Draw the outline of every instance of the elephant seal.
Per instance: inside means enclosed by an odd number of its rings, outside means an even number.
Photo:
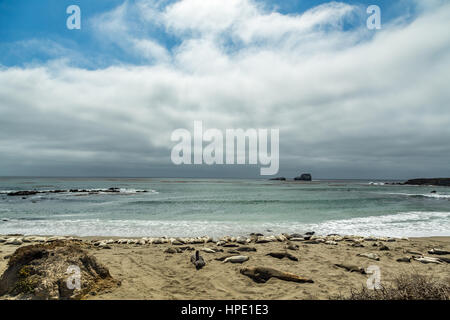
[[[294,251],[299,250],[299,246],[293,243],[292,244],[289,240],[289,242],[287,242],[286,247],[286,249],[292,250]]]
[[[176,253],[180,253],[183,251],[180,248],[176,247],[169,247],[163,252],[166,253],[174,254]]]
[[[228,258],[234,256],[236,256],[231,254],[229,255],[225,255],[221,257],[215,258],[216,261],[223,261]]]
[[[197,249],[195,253],[195,254],[191,256],[191,261],[195,266],[197,270],[201,269],[202,268],[206,265],[206,263],[203,258],[203,257],[199,255],[199,251]]]
[[[407,257],[402,257],[395,260],[398,262],[405,262],[409,263],[411,260],[411,258]]]
[[[252,247],[240,247],[236,249],[236,251],[245,252],[256,252],[257,250],[256,248]]]
[[[345,269],[350,272],[357,272],[362,274],[366,274],[365,270],[364,269],[354,265],[346,264],[342,263],[344,264],[335,264],[335,266],[341,268]]]
[[[296,261],[298,261],[298,258],[289,253],[285,252],[271,252],[265,255],[273,257],[275,258],[282,259],[286,257],[291,260]]]
[[[427,264],[430,263],[440,264],[443,262],[438,258],[430,257],[426,257],[424,256],[422,257],[413,257],[414,260],[423,263]]]
[[[264,283],[273,277],[282,280],[287,281],[291,281],[301,283],[313,283],[315,282],[311,279],[304,278],[292,273],[280,271],[272,268],[264,267],[245,267],[240,270],[240,273],[251,278],[254,281],[258,283]]]
[[[225,263],[229,262],[234,263],[242,263],[249,260],[249,257],[247,256],[232,256],[227,258],[222,262]]]
[[[362,254],[358,254],[356,255],[360,257],[364,257],[374,260],[379,261],[380,259],[378,255],[373,253],[360,253]]]

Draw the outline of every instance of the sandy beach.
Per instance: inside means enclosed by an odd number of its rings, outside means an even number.
[[[334,265],[343,263],[366,269],[372,265],[379,266],[381,274],[381,283],[385,283],[397,275],[415,273],[430,275],[443,282],[450,283],[450,269],[448,263],[423,263],[413,259],[409,262],[397,262],[399,258],[417,256],[421,254],[428,257],[450,257],[446,255],[440,256],[427,253],[434,248],[450,250],[450,237],[441,237],[398,239],[329,236],[317,237],[313,236],[310,241],[293,241],[289,242],[298,246],[298,250],[286,249],[287,241],[274,241],[263,243],[236,244],[228,240],[238,247],[225,247],[214,242],[203,244],[185,244],[173,245],[169,243],[153,244],[145,240],[138,244],[139,239],[131,240],[129,244],[121,243],[118,238],[91,237],[77,238],[77,242],[91,255],[108,268],[113,278],[120,281],[120,286],[102,292],[87,295],[85,299],[263,299],[327,299],[338,294],[347,295],[351,288],[360,288],[365,285],[370,275],[357,272],[350,272]],[[269,267],[311,279],[314,283],[298,283],[272,278],[265,283],[257,283],[250,278],[240,273],[240,269],[248,266]],[[21,240],[30,241],[19,245],[0,243],[0,274],[6,270],[9,256],[19,247],[32,244],[35,239],[30,237]],[[238,253],[249,257],[248,261],[242,263],[225,263],[214,259],[230,254],[228,250],[235,250],[240,247],[252,247],[255,251]],[[204,258],[207,265],[198,271],[189,259],[195,251],[190,249],[200,250],[205,247],[224,251],[212,253],[200,251],[200,255]],[[280,259],[266,255],[271,252],[288,252],[299,260],[295,261],[286,258]],[[179,253],[168,253],[164,251],[169,247],[190,248]],[[379,261],[357,254],[373,253],[379,257]],[[12,237],[0,236],[4,240]]]

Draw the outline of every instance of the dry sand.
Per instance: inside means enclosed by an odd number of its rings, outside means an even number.
[[[349,272],[333,265],[343,262],[365,268],[371,265],[380,266],[382,283],[401,273],[417,273],[431,275],[450,284],[450,267],[448,263],[436,264],[424,264],[414,260],[409,263],[397,262],[397,258],[411,256],[406,250],[421,252],[427,256],[440,257],[426,253],[433,248],[450,249],[450,237],[433,237],[429,238],[414,238],[383,243],[391,250],[381,252],[378,247],[372,245],[378,242],[364,241],[364,247],[352,247],[351,242],[341,241],[337,245],[296,243],[300,247],[298,251],[287,251],[300,259],[297,263],[286,258],[281,260],[265,255],[270,252],[285,251],[285,242],[273,242],[261,244],[252,243],[248,245],[256,248],[258,252],[245,252],[241,254],[250,256],[250,260],[240,264],[224,263],[213,259],[224,255],[234,248],[222,248],[225,252],[211,253],[200,252],[206,262],[206,266],[200,270],[196,270],[189,260],[194,251],[185,251],[181,253],[170,254],[163,251],[171,244],[149,244],[143,245],[121,244],[110,244],[111,249],[102,249],[89,244],[88,251],[107,267],[113,277],[121,281],[121,286],[111,291],[88,297],[88,299],[266,299],[327,299],[339,293],[348,294],[351,287],[358,288],[365,285],[369,276],[354,272]],[[312,279],[314,283],[294,283],[273,278],[265,283],[256,283],[238,271],[244,266],[263,266],[293,273]],[[13,253],[19,246],[0,243],[0,274],[6,269],[7,261],[4,257]],[[356,254],[372,252],[380,256],[380,261],[375,261]],[[218,248],[214,242],[205,244],[188,245],[197,249],[205,247]],[[80,238],[90,243],[91,238]]]

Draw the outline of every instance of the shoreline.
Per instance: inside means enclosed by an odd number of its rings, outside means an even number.
[[[431,275],[438,280],[450,284],[450,269],[447,262],[426,263],[418,256],[426,257],[448,259],[450,255],[440,256],[428,253],[432,249],[438,248],[450,251],[450,236],[406,238],[383,238],[348,236],[331,236],[325,237],[313,235],[307,240],[297,235],[288,239],[274,239],[269,236],[254,235],[246,239],[230,237],[223,240],[207,238],[186,244],[183,238],[167,238],[167,242],[151,241],[140,238],[112,237],[74,237],[75,242],[108,268],[113,278],[121,282],[120,287],[86,296],[86,299],[178,299],[187,300],[210,299],[242,299],[246,300],[265,299],[328,299],[339,294],[348,295],[351,289],[358,289],[365,286],[370,275],[357,272],[352,272],[335,265],[348,264],[365,271],[369,266],[379,267],[381,274],[381,283],[388,283],[398,275],[417,273],[425,275]],[[284,272],[288,272],[313,280],[313,283],[296,283],[273,278],[264,283],[257,283],[240,272],[243,267],[270,267]],[[19,247],[44,242],[37,236],[29,236],[31,242],[23,242],[19,245],[0,243],[0,274],[6,269],[9,256]],[[199,250],[200,254],[206,262],[206,266],[197,271],[189,259],[195,250]],[[217,259],[226,256],[241,255],[249,256],[249,260],[242,263],[226,263]],[[267,254],[285,252],[295,257],[298,261],[285,258],[279,259]],[[61,237],[45,237],[47,243],[62,239]],[[249,246],[253,251],[236,251]],[[293,250],[288,248],[289,244],[298,249]],[[407,263],[398,259],[409,259]]]

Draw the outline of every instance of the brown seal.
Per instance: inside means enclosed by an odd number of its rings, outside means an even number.
[[[290,281],[301,283],[311,283],[315,282],[311,279],[304,278],[292,273],[280,271],[272,268],[264,267],[245,267],[240,270],[240,273],[247,276],[251,278],[256,282],[260,283],[264,283],[272,277],[277,278],[281,280]]]

